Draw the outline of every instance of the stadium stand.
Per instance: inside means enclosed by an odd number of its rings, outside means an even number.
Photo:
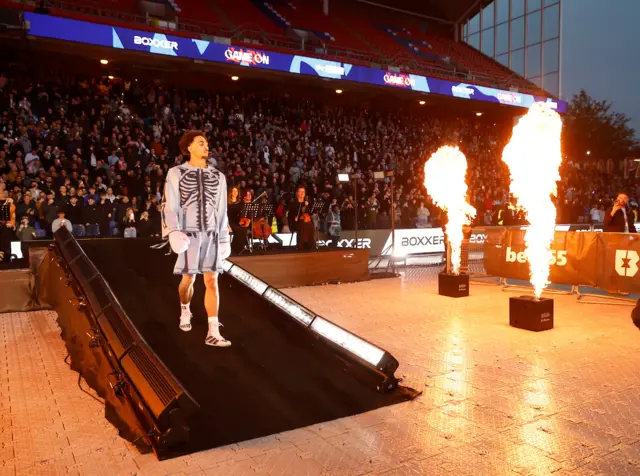
[[[173,18],[159,18],[143,13],[138,2],[131,0],[109,0],[105,2],[96,0],[45,0],[52,14],[122,26],[186,36],[212,35],[226,37],[238,44],[260,45],[278,51],[299,51],[357,64],[376,64],[382,67],[394,66],[407,72],[476,83],[504,89],[514,88],[524,92],[540,94],[540,89],[483,54],[464,44],[454,41],[451,34],[434,23],[408,15],[355,2],[331,2],[329,17],[323,15],[320,2],[305,0],[170,0],[176,14]],[[19,0],[4,0],[2,4],[21,9],[34,10],[36,3]]]
[[[184,160],[176,145],[184,130],[202,129],[209,139],[212,163],[225,173],[229,186],[266,194],[276,207],[277,226],[282,230],[286,224],[286,205],[298,184],[306,184],[309,196],[336,200],[341,207],[344,230],[354,227],[356,210],[361,228],[389,228],[392,194],[388,183],[375,182],[372,172],[396,167],[396,218],[398,227],[439,226],[441,214],[424,193],[422,169],[425,159],[441,145],[458,145],[469,160],[468,184],[471,203],[478,209],[477,224],[497,224],[499,210],[509,211],[508,174],[500,155],[511,133],[511,120],[476,116],[469,111],[455,113],[441,107],[394,110],[333,105],[329,102],[315,103],[299,97],[278,96],[265,86],[261,94],[189,89],[156,82],[151,83],[49,72],[37,74],[29,70],[14,70],[3,64],[0,106],[7,113],[0,118],[0,189],[7,188],[19,214],[29,217],[29,233],[20,235],[25,239],[48,236],[59,209],[64,211],[78,235],[122,236],[125,229],[135,229],[137,236],[158,235],[164,177],[168,168]],[[558,200],[560,223],[595,223],[617,190],[628,187],[635,213],[640,199],[640,187],[594,161],[580,164],[564,162]],[[361,172],[357,202],[351,184],[339,184],[337,172]],[[510,215],[514,225],[519,217]]]
[[[210,0],[223,10],[228,17],[234,24],[238,30],[243,31],[254,29],[269,34],[284,35],[285,31],[283,25],[277,25],[273,22],[261,11],[256,2],[249,0]]]
[[[207,25],[221,25],[224,23],[215,14],[213,10],[206,0],[176,0],[172,2],[177,15],[180,21],[186,20],[193,23]]]

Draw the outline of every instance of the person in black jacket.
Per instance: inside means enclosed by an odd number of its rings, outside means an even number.
[[[52,236],[52,225],[53,221],[57,218],[58,211],[61,210],[59,206],[55,204],[54,193],[49,193],[46,200],[42,206],[42,212],[44,219],[44,221],[48,236]]]
[[[128,196],[124,195],[119,198],[119,202],[116,205],[116,220],[119,225],[123,224],[128,215],[128,211],[133,207]]]
[[[86,228],[86,237],[93,237],[100,236],[100,232],[99,223],[100,225],[101,212],[100,208],[96,205],[94,197],[90,195],[87,205],[82,208],[82,223],[84,223]]]
[[[100,210],[100,219],[99,223],[100,227],[100,235],[106,237],[111,236],[110,230],[111,226],[110,227],[111,222],[115,222],[115,205],[111,201],[107,199],[105,195],[101,195],[99,206]]]
[[[636,231],[634,224],[634,216],[628,205],[629,198],[626,194],[621,192],[618,195],[612,207],[606,211],[604,221],[604,232],[617,232],[622,233],[627,232],[635,233]]]
[[[73,231],[76,236],[84,236],[85,232],[82,219],[82,209],[78,203],[78,196],[74,196],[70,198],[70,202],[65,206],[61,207],[65,212],[65,216],[67,220],[71,222],[73,226]]]
[[[137,236],[147,238],[152,235],[152,224],[149,218],[149,213],[145,210],[141,215],[140,219],[137,224]]]
[[[36,216],[38,212],[35,202],[32,198],[30,194],[25,194],[22,200],[16,204],[16,215],[18,219],[22,219],[23,216],[27,216],[29,220],[29,225],[34,227]]]
[[[161,210],[162,204],[155,204],[155,213],[151,213],[151,210],[149,213],[151,224],[150,229],[152,237],[156,238],[160,238],[162,231],[161,214]]]
[[[635,326],[640,329],[640,299],[639,299],[636,304],[635,308],[632,311],[632,320]]]

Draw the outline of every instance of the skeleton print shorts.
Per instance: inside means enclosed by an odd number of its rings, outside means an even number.
[[[189,275],[217,272],[218,236],[214,231],[208,232],[187,232],[186,234],[190,239],[190,243],[188,249],[183,253],[179,254],[174,269],[174,274]]]

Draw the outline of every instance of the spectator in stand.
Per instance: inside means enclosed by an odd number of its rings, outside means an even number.
[[[606,211],[604,221],[604,231],[607,232],[630,233],[634,233],[636,232],[633,215],[628,206],[629,196],[625,193],[622,192],[618,194],[612,207]]]
[[[78,204],[78,197],[73,195],[70,199],[70,203],[64,208],[66,217],[73,225],[73,234],[78,237],[85,237],[85,228],[83,224],[82,213],[82,208]]]
[[[32,199],[31,192],[27,191],[24,195],[22,199],[16,205],[16,217],[21,220],[22,218],[26,216],[31,226],[35,226],[35,222],[37,213],[36,205]]]
[[[128,207],[125,212],[124,216],[122,220],[122,225],[124,232],[124,237],[128,238],[132,238],[136,237],[137,233],[136,224],[136,219],[134,210],[132,207]]]
[[[1,182],[2,187],[0,190],[0,261],[8,261],[8,257],[10,256],[11,242],[15,233],[16,223],[15,205],[4,187],[5,183]]]
[[[19,228],[16,233],[18,240],[22,242],[25,241],[30,241],[36,239],[36,231],[34,227],[30,223],[29,218],[26,214],[21,218]]]
[[[227,182],[239,187],[239,197],[246,188],[264,192],[275,208],[279,230],[286,230],[286,211],[298,185],[304,185],[311,198],[336,199],[341,209],[341,228],[347,230],[354,229],[357,210],[360,228],[384,227],[395,205],[397,224],[403,227],[424,226],[426,211],[433,226],[438,226],[440,213],[428,200],[422,185],[423,161],[442,145],[457,144],[466,154],[469,166],[468,178],[469,200],[479,210],[475,223],[482,224],[508,208],[509,172],[501,160],[501,153],[511,134],[512,124],[507,117],[501,123],[492,118],[460,117],[447,111],[388,111],[319,104],[291,97],[250,93],[226,94],[219,91],[187,90],[159,84],[51,73],[39,77],[30,71],[10,71],[0,92],[0,100],[5,106],[0,121],[0,172],[19,212],[29,215],[31,224],[50,233],[59,208],[67,206],[77,195],[77,206],[84,211],[93,195],[101,236],[122,235],[126,210],[132,206],[137,227],[141,228],[141,213],[148,212],[149,227],[157,236],[160,223],[158,209],[168,168],[185,161],[177,145],[183,132],[202,125],[209,143],[211,162],[227,175]],[[608,203],[616,189],[635,185],[632,178],[625,180],[621,174],[609,173],[596,161],[588,162],[564,161],[558,191],[558,219],[564,223],[594,221],[595,211],[585,205]],[[396,195],[392,203],[389,185],[374,181],[373,172],[394,169]],[[356,184],[340,184],[337,179],[338,172],[361,174]],[[78,222],[66,217],[71,223],[87,226],[83,212]],[[377,203],[375,221],[368,202]],[[632,199],[640,198],[640,189],[633,187]],[[514,212],[513,223],[524,221]],[[352,199],[356,185],[358,202]]]
[[[89,202],[90,198],[93,198],[94,202],[94,203],[98,203],[100,201],[100,197],[98,193],[97,194],[95,185],[93,185],[89,187],[89,193],[84,196],[84,203],[86,206]]]
[[[70,204],[70,198],[67,192],[68,192],[67,187],[63,185],[62,184],[59,188],[58,194],[55,200],[56,205],[59,207],[65,207]]]
[[[152,236],[152,226],[151,222],[149,218],[149,212],[145,211],[141,215],[139,221],[137,225],[137,236],[145,238],[148,238]]]
[[[429,227],[429,218],[430,214],[429,210],[425,207],[424,202],[420,202],[420,205],[417,210],[417,222],[416,224],[417,228],[425,228]]]
[[[58,215],[60,208],[55,202],[54,193],[50,192],[47,196],[46,200],[42,206],[42,211],[45,228],[49,237],[52,230],[52,225]]]
[[[157,204],[155,211],[152,215],[150,212],[151,228],[151,236],[155,238],[161,238],[161,204]]]
[[[65,219],[65,212],[62,208],[57,211],[57,218],[53,221],[52,226],[52,232],[55,234],[61,227],[65,227],[71,234],[73,232],[73,228],[72,224],[69,220]]]
[[[367,202],[367,206],[366,211],[367,220],[366,224],[368,229],[375,229],[377,224],[377,216],[380,206],[375,193],[370,196]]]
[[[377,226],[378,229],[387,230],[391,229],[391,219],[387,211],[383,210],[381,212],[378,217]]]
[[[330,237],[331,241],[331,247],[337,247],[340,238],[341,230],[340,208],[338,204],[334,203],[330,208],[326,218],[326,228],[327,232]]]
[[[591,207],[589,215],[590,215],[592,225],[593,224],[599,224],[603,223],[604,219],[604,214],[602,208],[602,206],[597,203],[593,203],[592,207]]]
[[[82,221],[85,227],[85,233],[87,237],[96,237],[100,236],[100,209],[96,203],[93,195],[88,195],[88,202],[86,206],[82,207]]]

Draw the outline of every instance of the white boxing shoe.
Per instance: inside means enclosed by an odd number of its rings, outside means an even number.
[[[223,325],[217,322],[217,325],[213,323],[209,323],[209,330],[205,342],[206,345],[218,347],[227,347],[231,346],[231,342],[222,337],[219,331],[219,327]]]
[[[191,321],[192,317],[192,313],[186,313],[186,312],[181,314],[180,319],[179,328],[183,331],[187,332],[191,330],[192,328]]]

